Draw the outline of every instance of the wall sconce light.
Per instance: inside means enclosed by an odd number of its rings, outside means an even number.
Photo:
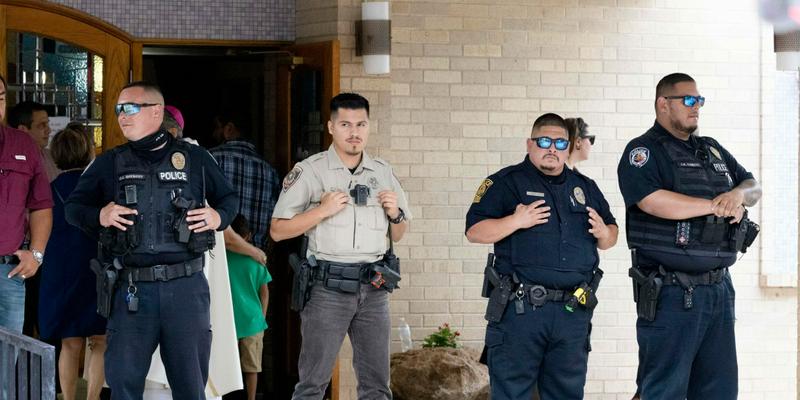
[[[390,72],[391,37],[391,23],[389,17],[389,2],[364,2],[362,5],[362,21],[356,21],[356,56],[362,56],[365,73],[370,75],[387,74]]]

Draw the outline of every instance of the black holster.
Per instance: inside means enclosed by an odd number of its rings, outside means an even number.
[[[392,252],[392,254],[386,253],[382,260],[369,266],[368,281],[376,288],[382,288],[391,293],[394,289],[399,288],[399,281],[401,280],[399,260]]]
[[[487,264],[484,271],[484,281],[482,291],[482,296],[489,298],[485,315],[485,319],[490,322],[500,322],[507,306],[509,299],[513,292],[512,288],[513,284],[511,276],[501,277],[494,267],[494,254],[490,253],[487,258]]]
[[[629,275],[632,279],[634,300],[637,306],[637,313],[639,317],[649,321],[655,321],[659,295],[664,282],[657,271],[650,272],[640,269],[636,264],[629,269]]]
[[[743,253],[746,253],[748,248],[753,244],[760,231],[760,226],[748,218],[747,211],[745,210],[743,218],[731,231],[730,239],[732,248]]]
[[[118,275],[118,268],[112,263],[106,263],[96,259],[91,259],[89,265],[91,270],[95,273],[96,277],[97,313],[104,318],[109,318],[113,305],[113,301]]]
[[[289,263],[293,270],[292,290],[290,308],[295,311],[301,312],[304,308],[311,295],[311,288],[315,283],[314,272],[317,268],[317,264],[316,259],[312,256],[308,258],[300,258],[296,252],[289,255]],[[301,254],[305,255],[305,245],[302,245],[303,250]],[[302,240],[307,243],[305,238]]]

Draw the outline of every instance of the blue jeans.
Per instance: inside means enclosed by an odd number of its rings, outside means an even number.
[[[8,276],[9,272],[16,267],[16,265],[4,264],[0,264],[0,325],[16,333],[22,333],[25,307],[25,285],[23,279],[17,275],[9,279]]]

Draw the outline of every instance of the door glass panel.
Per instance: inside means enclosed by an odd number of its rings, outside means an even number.
[[[291,116],[291,124],[292,164],[306,158],[323,150],[323,138],[326,133],[325,124],[322,120],[322,89],[321,72],[314,69],[298,68],[292,73]]]
[[[103,58],[75,45],[48,38],[27,33],[9,31],[7,37],[8,83],[7,95],[9,108],[23,101],[34,101],[42,104],[47,108],[52,130],[51,137],[72,121],[80,122],[93,137],[96,148],[102,147]]]

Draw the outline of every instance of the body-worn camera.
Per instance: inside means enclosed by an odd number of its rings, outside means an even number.
[[[367,204],[367,201],[370,195],[370,188],[367,186],[362,184],[358,184],[350,190],[349,194],[353,198],[356,205],[363,206]]]

